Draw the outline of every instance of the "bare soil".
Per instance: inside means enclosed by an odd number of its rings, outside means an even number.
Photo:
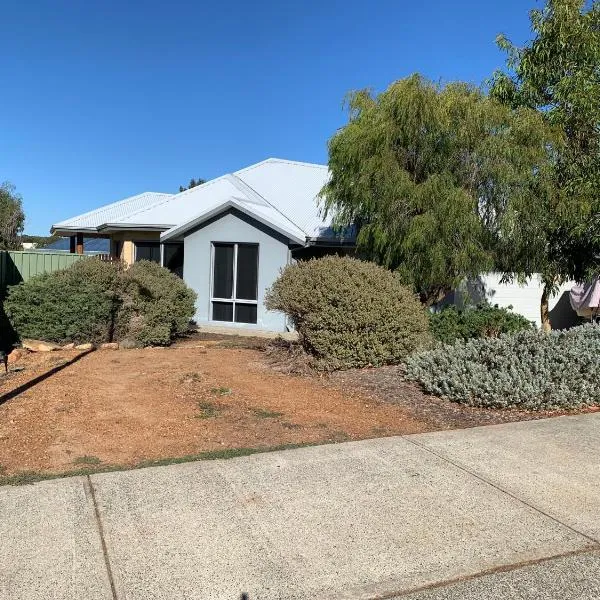
[[[203,335],[185,340],[170,348],[152,348],[140,350],[98,350],[85,355],[72,351],[27,354],[14,365],[9,375],[0,375],[0,474],[9,475],[25,472],[62,473],[86,466],[134,466],[143,461],[187,456],[211,451],[362,439],[543,417],[547,415],[509,411],[471,409],[423,394],[418,388],[403,381],[398,367],[356,370],[328,375],[291,375],[277,370],[262,350],[269,341]]]
[[[24,369],[0,378],[0,461],[4,476],[27,471],[63,472],[89,465],[134,465],[144,460],[175,457],[228,448],[269,447],[288,444],[334,441],[422,431],[428,427],[400,407],[369,399],[360,394],[331,388],[325,379],[281,375],[264,366],[260,350],[219,346],[219,342],[191,340],[175,347],[137,350],[96,350],[11,398],[11,391],[78,355],[72,351],[28,354],[15,365]]]

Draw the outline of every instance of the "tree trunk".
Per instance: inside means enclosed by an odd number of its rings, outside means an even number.
[[[551,326],[549,310],[549,300],[551,295],[552,287],[545,282],[541,298],[541,324],[543,332],[547,332],[551,331]]]

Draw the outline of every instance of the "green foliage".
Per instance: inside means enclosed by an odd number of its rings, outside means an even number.
[[[426,391],[471,406],[533,410],[571,409],[587,406],[600,405],[600,326],[586,325],[569,330],[546,333],[535,331],[523,331],[494,338],[485,338],[457,342],[452,346],[444,346],[434,350],[413,355],[407,360],[407,378],[420,382]]]
[[[12,324],[22,338],[36,338],[59,343],[70,342],[102,342],[127,339],[135,345],[167,345],[177,335],[185,331],[194,313],[195,294],[177,277],[154,263],[141,261],[125,271],[121,264],[104,262],[96,259],[84,259],[64,270],[40,275],[9,289],[5,307]]]
[[[9,288],[8,297],[5,301],[5,308],[11,322],[21,338],[36,338],[59,343],[68,342],[110,342],[120,301],[117,291],[120,271],[119,267],[113,263],[105,263],[98,260],[80,260],[65,270],[39,275],[23,283]]]
[[[207,180],[199,178],[197,180],[193,178],[192,178],[189,183],[187,187],[185,186],[179,186],[179,191],[180,193],[189,189],[191,189],[197,186],[204,184]]]
[[[377,97],[364,89],[349,96],[349,123],[334,135],[329,144],[329,164],[331,179],[322,191],[325,210],[333,215],[338,226],[356,225],[359,229],[358,246],[364,255],[392,269],[397,269],[406,283],[413,286],[426,303],[437,301],[467,276],[477,276],[492,265],[492,241],[498,230],[498,221],[508,197],[530,198],[534,171],[545,161],[548,131],[540,115],[528,109],[512,110],[488,98],[479,90],[466,84],[435,85],[417,74],[394,83]]]
[[[427,315],[411,291],[402,285],[392,272],[375,264],[346,257],[329,256],[287,266],[265,296],[267,309],[283,311],[292,321],[303,347],[312,357],[317,368],[331,370],[371,365],[375,366],[400,362],[411,352],[430,343]]]
[[[570,279],[581,280],[598,273],[600,260],[600,101],[600,3],[581,0],[548,0],[544,9],[531,11],[531,24],[534,37],[530,44],[522,48],[516,47],[503,35],[498,36],[498,45],[508,53],[508,73],[496,72],[492,80],[491,95],[511,108],[526,107],[536,109],[557,133],[550,149],[550,171],[531,202],[512,199],[503,228],[503,244],[498,255],[504,262],[503,269],[522,278],[540,272],[546,286],[545,298],[560,283]]]
[[[22,199],[20,195],[16,193],[15,186],[5,181],[0,187],[0,250],[9,250],[20,249],[20,235],[23,230],[25,217],[22,207]]]
[[[447,307],[436,313],[430,315],[430,327],[435,340],[447,344],[451,344],[460,339],[464,340],[483,337],[498,337],[500,334],[535,328],[533,324],[520,314],[514,313],[507,309],[485,304],[459,311],[456,307]]]
[[[180,278],[154,262],[146,261],[138,261],[123,273],[124,290],[123,313],[129,317],[125,320],[127,327],[126,335],[140,346],[157,345],[168,345],[174,337],[187,331],[189,323],[195,312],[195,303],[196,295]]]
[[[20,238],[20,242],[25,242],[32,243],[36,244],[36,249],[44,248],[49,245],[56,241],[61,239],[61,236],[56,235],[46,236],[42,236],[22,234]]]

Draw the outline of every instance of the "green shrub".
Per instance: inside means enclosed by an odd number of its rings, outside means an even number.
[[[301,262],[286,267],[266,295],[266,308],[282,311],[290,317],[303,347],[313,358],[314,365],[318,368],[331,370],[371,365],[376,366],[400,362],[414,350],[428,345],[431,341],[427,316],[413,293],[402,285],[393,273],[374,264],[346,257],[329,256]]]
[[[195,294],[182,280],[157,264],[141,261],[125,271],[120,263],[107,263],[92,258],[77,262],[67,269],[41,275],[11,288],[4,306],[13,326],[21,338],[36,338],[59,343],[92,341],[96,343],[126,339],[139,346],[168,344],[176,335],[185,331],[194,313]]]
[[[174,337],[186,331],[195,312],[196,294],[186,285],[182,279],[155,263],[148,261],[141,261],[133,264],[123,275],[124,286],[122,316],[120,320],[121,335],[134,340],[139,346],[158,345],[168,345]]]
[[[459,339],[465,340],[482,337],[497,337],[501,334],[534,328],[534,324],[521,315],[514,313],[507,309],[485,304],[459,311],[455,306],[447,307],[436,313],[430,315],[430,326],[434,339],[443,343],[450,344]]]
[[[566,331],[554,331],[549,333],[526,331],[502,335],[497,338],[484,338],[457,342],[451,346],[446,346],[413,355],[407,361],[407,378],[420,382],[426,391],[471,406],[536,410],[569,409],[600,404],[600,326],[586,325]]]
[[[118,265],[97,260],[82,260],[64,270],[39,275],[23,283],[9,288],[8,296],[5,302],[5,309],[14,328],[21,338],[35,338],[59,343],[68,342],[105,342],[111,339],[113,326],[118,313],[120,300],[117,290],[121,270]]]

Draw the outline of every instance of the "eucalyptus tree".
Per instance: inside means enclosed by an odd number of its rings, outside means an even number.
[[[548,0],[544,8],[530,11],[533,40],[525,47],[516,47],[503,34],[498,37],[498,45],[508,53],[507,72],[496,72],[492,79],[491,96],[513,109],[525,107],[539,111],[548,125],[555,130],[556,136],[551,148],[551,166],[550,181],[545,180],[542,192],[527,200],[515,198],[504,228],[505,251],[500,254],[506,275],[524,279],[535,273],[541,273],[544,289],[541,301],[541,315],[544,328],[550,329],[548,299],[558,285],[570,279],[581,280],[598,274],[600,267],[600,2],[580,0]]]
[[[13,249],[18,249],[20,246],[20,236],[23,230],[25,218],[22,206],[22,198],[16,191],[15,186],[7,182],[0,184],[0,249],[4,250]]]
[[[531,201],[546,169],[551,132],[538,111],[522,108],[513,109],[487,97],[483,91],[465,83],[436,84],[416,74],[396,82],[378,96],[364,89],[350,94],[347,100],[350,121],[329,140],[329,167],[332,177],[321,192],[323,213],[332,215],[339,227],[354,225],[358,230],[358,248],[362,255],[397,271],[404,282],[411,285],[427,305],[436,302],[468,276],[475,276],[493,267],[507,209],[516,197],[522,206]]]

